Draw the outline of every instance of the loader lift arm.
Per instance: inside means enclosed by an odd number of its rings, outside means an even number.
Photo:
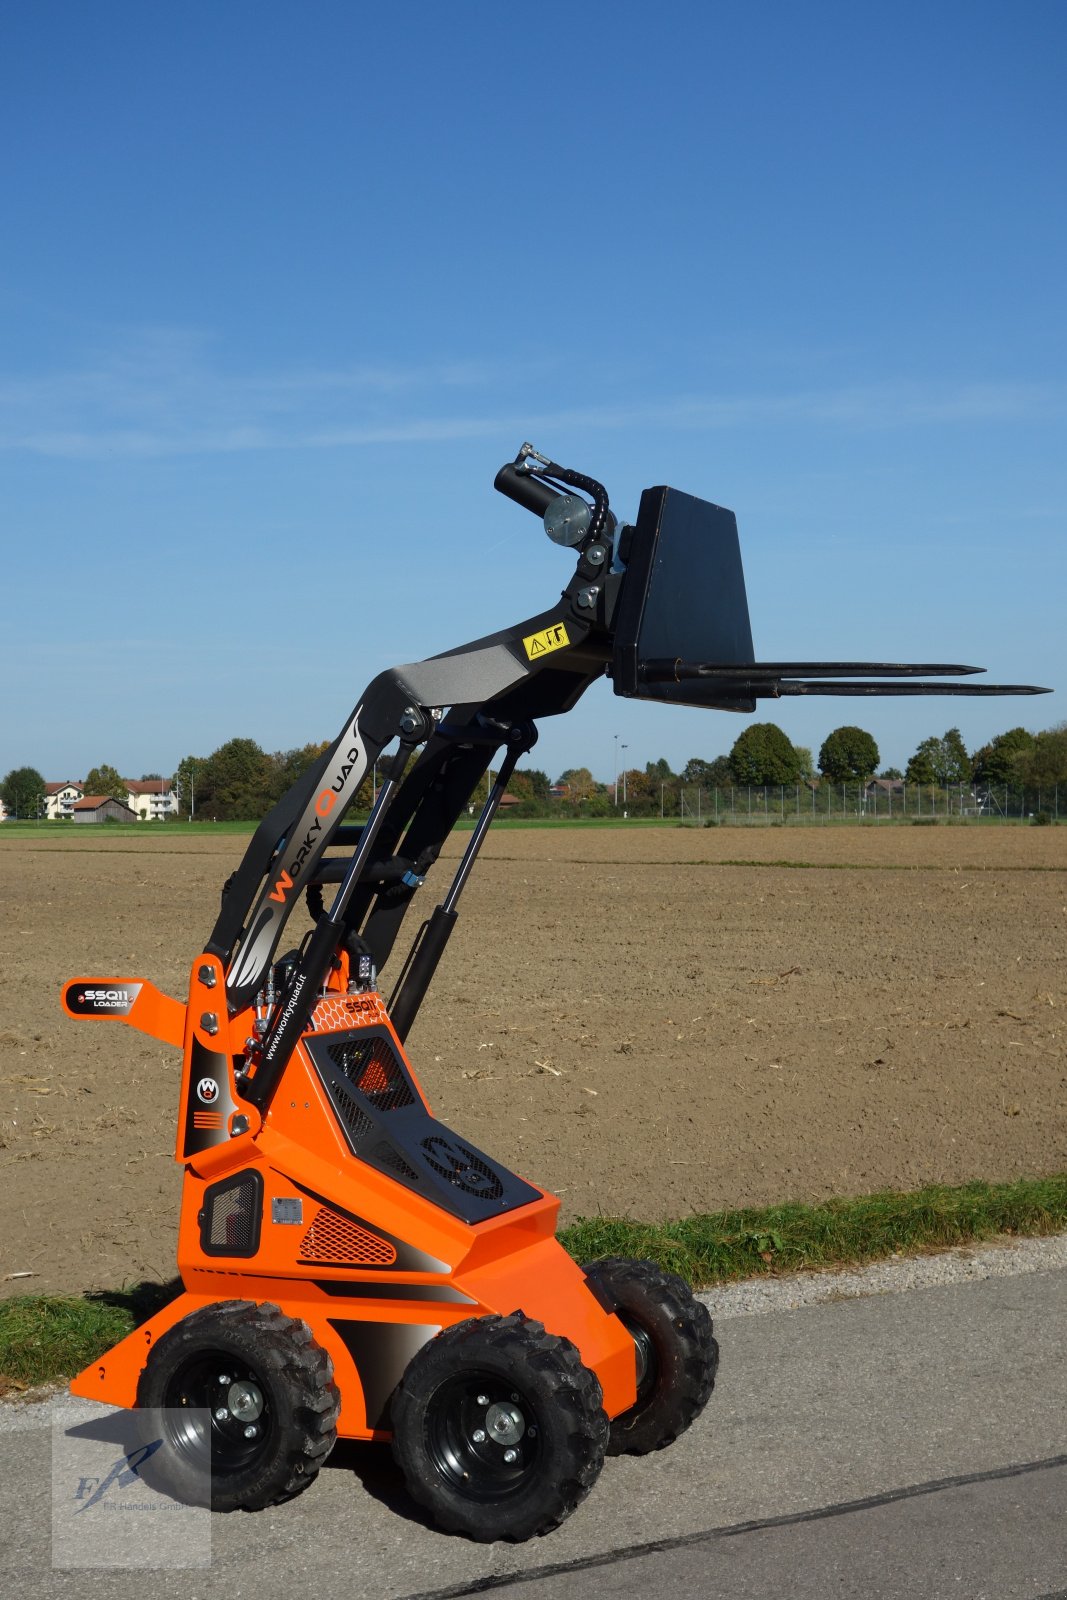
[[[601,483],[548,460],[526,444],[494,481],[501,492],[543,518],[550,537],[576,554],[575,572],[556,605],[519,623],[426,660],[389,669],[371,682],[328,752],[291,788],[260,824],[228,886],[206,951],[223,962],[230,1015],[268,999],[269,1019],[251,1048],[239,1083],[242,1095],[264,1112],[340,949],[361,950],[380,968],[389,959],[413,894],[502,746],[505,753],[451,887],[417,936],[393,993],[389,1011],[403,1040],[417,1013],[456,919],[456,904],[518,759],[534,745],[537,719],[569,711],[595,679],[608,674],[617,695],[750,712],[758,699],[811,694],[991,694],[1047,692],[1030,686],[991,686],[924,680],[977,674],[982,668],[944,665],[757,662],[754,658],[736,524],[732,512],[665,487],[645,490],[635,526],[618,524]],[[285,924],[299,897],[310,888],[318,920],[276,987],[273,964]],[[365,826],[346,826],[344,819],[366,774],[398,740]],[[338,884],[328,911],[322,908],[322,886]]]

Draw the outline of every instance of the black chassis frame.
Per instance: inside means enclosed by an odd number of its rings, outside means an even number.
[[[536,741],[536,719],[569,711],[597,677],[614,675],[616,693],[749,711],[757,698],[794,694],[1033,693],[1032,687],[907,683],[919,674],[973,673],[982,669],[939,665],[638,661],[630,646],[616,654],[616,628],[641,612],[640,597],[625,588],[631,557],[634,587],[647,585],[650,557],[672,489],[645,490],[636,528],[617,527],[601,484],[546,460],[524,444],[515,461],[501,469],[494,486],[538,515],[559,495],[578,487],[593,500],[588,528],[576,543],[577,566],[558,603],[522,622],[423,661],[391,668],[371,681],[331,747],[260,822],[240,865],[224,887],[221,911],[205,949],[226,967],[226,999],[231,1016],[255,1003],[261,1017],[237,1080],[241,1096],[265,1112],[341,946],[366,954],[379,970],[388,959],[413,896],[501,746],[505,754],[448,892],[416,935],[389,1002],[391,1021],[402,1041],[410,1028],[457,919],[456,904],[518,760]],[[274,965],[283,930],[300,895],[327,883],[339,886],[297,953]],[[343,820],[366,774],[395,740],[400,740],[364,827],[347,826]],[[861,680],[882,677],[890,682],[836,682],[847,675]],[[326,856],[333,846],[347,847],[348,856]],[[526,648],[539,635],[542,649]]]

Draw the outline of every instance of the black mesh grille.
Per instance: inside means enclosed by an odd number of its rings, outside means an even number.
[[[329,1046],[327,1052],[330,1060],[347,1076],[354,1079],[367,1060],[373,1041],[369,1039],[352,1038],[342,1040]]]
[[[368,1058],[360,1073],[357,1086],[377,1110],[384,1112],[402,1109],[415,1103],[415,1096],[388,1041],[378,1037],[373,1042]]]
[[[250,1257],[258,1251],[262,1206],[262,1180],[258,1173],[247,1171],[207,1188],[201,1213],[201,1245],[206,1254]]]
[[[331,1086],[331,1093],[337,1110],[343,1119],[354,1141],[359,1142],[366,1134],[372,1130],[374,1125],[370,1117],[360,1108],[356,1102],[338,1083],[334,1082]]]
[[[467,1193],[486,1199],[497,1199],[503,1194],[503,1185],[498,1174],[470,1148],[454,1138],[439,1134],[423,1139],[421,1147],[428,1164],[451,1184]]]
[[[328,1048],[329,1058],[376,1110],[386,1112],[401,1109],[415,1103],[415,1096],[387,1039],[379,1035],[369,1038],[340,1041]]]
[[[305,1047],[329,1101],[340,1137],[358,1160],[418,1194],[429,1197],[446,1212],[473,1224],[536,1200],[541,1192],[494,1162],[430,1115],[415,1085],[402,1050],[383,1026],[349,1029],[305,1039]]]
[[[417,1182],[418,1174],[391,1145],[383,1141],[377,1144],[368,1154],[370,1160],[400,1177]]]

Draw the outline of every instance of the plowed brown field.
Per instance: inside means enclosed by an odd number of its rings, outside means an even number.
[[[1067,1170],[1067,828],[939,826],[501,831],[491,836],[462,903],[460,925],[408,1046],[436,1113],[499,1158],[562,1196],[565,1217],[602,1211],[655,1219],[694,1210]],[[179,1063],[176,1054],[120,1025],[68,1022],[57,1004],[61,980],[76,975],[146,976],[178,996],[214,919],[220,887],[246,842],[231,835],[175,836],[149,827],[135,837],[83,832],[0,839],[5,908],[0,947],[0,1293],[78,1289],[171,1275],[180,1177],[172,1159]],[[448,870],[440,864],[421,895],[428,909]]]

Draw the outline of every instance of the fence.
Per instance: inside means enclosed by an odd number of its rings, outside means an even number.
[[[720,822],[732,824],[778,822],[969,820],[1027,820],[1045,817],[1054,822],[1059,820],[1059,788],[1014,789],[1004,786],[949,785],[944,787],[904,783],[893,789],[858,785],[804,784],[763,787],[702,788],[664,783],[657,799],[642,799],[626,807],[630,816],[661,815],[699,824]]]

